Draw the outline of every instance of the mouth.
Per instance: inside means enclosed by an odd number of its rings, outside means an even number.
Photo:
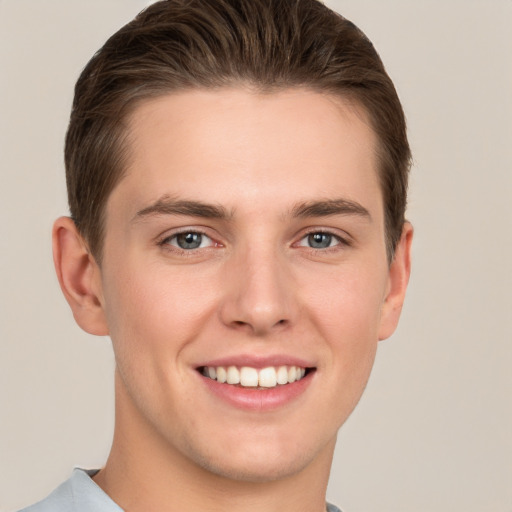
[[[242,388],[261,389],[266,389],[279,387],[288,385],[301,380],[315,369],[292,365],[282,365],[280,366],[268,366],[264,368],[256,368],[248,366],[236,367],[238,366],[202,366],[197,369],[203,376],[219,383]]]

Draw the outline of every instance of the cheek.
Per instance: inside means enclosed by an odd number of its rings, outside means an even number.
[[[365,265],[363,267],[352,265],[342,269],[337,269],[324,276],[318,276],[304,287],[310,290],[307,294],[310,310],[317,327],[329,341],[341,347],[358,346],[377,341],[382,307],[384,300],[387,279],[387,275],[384,268],[377,272],[378,266]],[[322,282],[322,288],[313,285]]]
[[[213,287],[200,286],[201,280],[188,275],[184,272],[170,272],[165,268],[153,268],[146,266],[144,272],[119,269],[113,277],[112,287],[107,287],[105,295],[107,318],[117,358],[142,358],[158,362],[163,356],[172,360],[183,347],[194,338],[198,330],[204,323],[214,305]],[[143,265],[135,265],[131,268],[143,268]]]
[[[328,352],[324,359],[327,370],[337,382],[333,387],[339,394],[338,398],[345,402],[346,409],[350,410],[357,402],[367,382],[374,360],[377,347],[381,312],[386,283],[386,272],[364,272],[352,267],[333,273],[326,290],[309,294],[310,306],[310,319],[325,342],[325,348]]]

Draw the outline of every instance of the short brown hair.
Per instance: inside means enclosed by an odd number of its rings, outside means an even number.
[[[355,25],[316,0],[164,0],[153,4],[113,35],[88,63],[77,82],[65,149],[66,178],[71,215],[97,261],[101,261],[105,205],[110,194],[123,175],[129,153],[126,120],[139,101],[188,88],[212,88],[245,84],[266,92],[292,87],[302,87],[335,94],[356,102],[366,110],[378,139],[379,175],[384,203],[387,252],[390,261],[402,231],[406,204],[408,173],[411,159],[403,110],[392,82],[371,42]]]

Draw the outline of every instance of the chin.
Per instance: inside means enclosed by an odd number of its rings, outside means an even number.
[[[187,455],[190,460],[203,470],[224,479],[241,482],[254,483],[270,482],[285,479],[301,472],[319,459],[327,459],[329,466],[336,439],[335,437],[326,443],[318,443],[318,445],[304,446],[302,442],[282,443],[269,443],[268,439],[255,442],[232,439],[232,442],[225,445],[225,449],[219,450],[220,443],[214,447],[209,447],[205,450],[190,446]]]
[[[213,460],[205,457],[196,461],[202,468],[212,474],[225,479],[241,482],[254,483],[259,483],[275,481],[284,479],[300,472],[308,466],[309,461],[303,457],[286,460],[281,459],[279,460],[245,460],[241,461],[233,460],[228,461],[226,460],[221,461]]]

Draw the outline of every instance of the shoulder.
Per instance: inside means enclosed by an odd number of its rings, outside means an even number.
[[[58,512],[66,510],[73,510],[70,506],[73,500],[71,479],[64,482],[47,497],[40,501],[23,509],[18,512]]]
[[[94,482],[91,477],[97,471],[88,471],[76,468],[73,472],[72,476],[58,487],[47,497],[41,501],[25,508],[18,512],[123,512],[121,508],[112,501]]]

